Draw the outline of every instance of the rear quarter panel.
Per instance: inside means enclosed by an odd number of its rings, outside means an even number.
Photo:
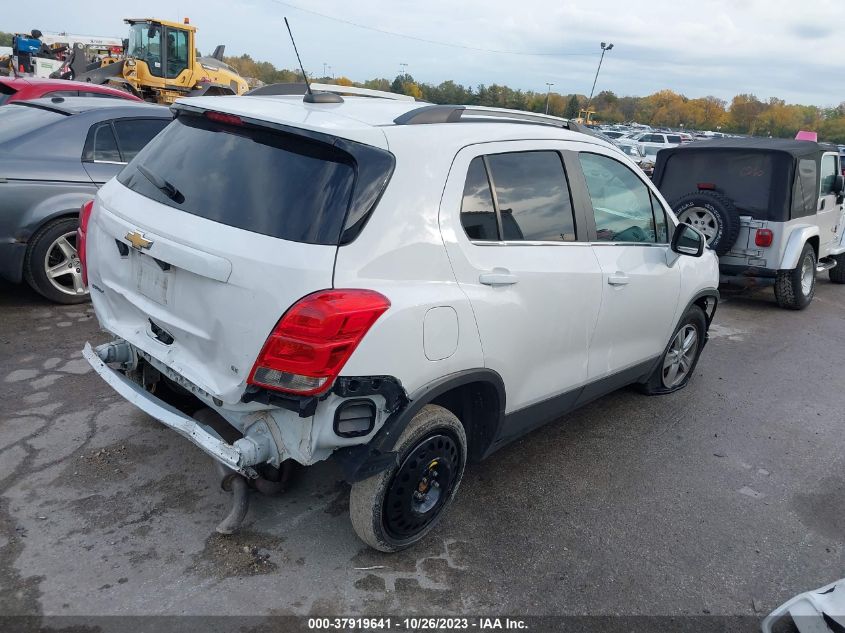
[[[408,134],[401,144],[390,147],[396,156],[396,169],[382,198],[365,228],[355,241],[338,249],[334,285],[339,288],[368,288],[383,293],[391,302],[391,307],[375,324],[348,361],[341,374],[347,376],[390,375],[399,379],[409,394],[436,379],[458,371],[484,366],[478,331],[469,301],[457,283],[448,258],[438,223],[439,205],[453,155],[434,150],[420,134]],[[443,339],[434,347],[453,352],[443,359],[430,360],[426,353],[425,330],[431,335],[436,330]],[[452,314],[447,311],[428,312],[439,307],[452,308],[457,316],[455,332],[450,325],[444,332],[440,330],[440,318]],[[429,355],[435,358],[443,354],[433,354],[429,344]]]
[[[16,160],[13,167],[7,168],[7,161],[0,162],[0,239],[26,242],[38,228],[48,221],[57,217],[78,213],[80,206],[96,194],[97,188],[84,171],[81,162],[67,161],[46,161]]]

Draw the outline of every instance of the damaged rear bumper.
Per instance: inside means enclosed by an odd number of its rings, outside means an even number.
[[[226,443],[212,430],[151,394],[119,372],[106,365],[90,344],[86,343],[82,353],[97,374],[119,394],[132,404],[190,441],[216,460],[229,468],[253,479],[257,474],[252,467],[268,461],[270,447],[261,443],[250,437],[244,437],[231,444]]]

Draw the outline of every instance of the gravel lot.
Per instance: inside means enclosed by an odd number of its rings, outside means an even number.
[[[816,588],[845,575],[845,460],[843,366],[845,288],[832,286],[823,278],[810,309],[796,314],[778,310],[770,293],[725,299],[719,309],[710,342],[689,388],[672,396],[649,398],[624,389],[530,435],[469,470],[450,514],[422,545],[394,556],[371,552],[357,540],[347,519],[348,490],[329,463],[301,471],[292,490],[279,497],[254,497],[242,534],[223,538],[212,531],[227,510],[228,496],[217,489],[210,458],[126,403],[93,374],[78,352],[86,340],[104,341],[88,304],[57,308],[22,287],[0,286],[0,614],[60,615],[215,614],[263,616],[285,614],[686,614],[761,615],[798,592]]]

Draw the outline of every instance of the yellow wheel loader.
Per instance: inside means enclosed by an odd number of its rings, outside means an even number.
[[[241,95],[249,89],[246,81],[233,69],[223,62],[224,46],[218,46],[211,57],[198,57],[195,41],[196,27],[189,25],[187,18],[184,24],[157,19],[146,18],[123,20],[130,26],[129,37],[125,42],[125,59],[95,69],[69,73],[74,80],[110,85],[126,90],[145,100],[168,105],[180,97],[208,95]],[[69,60],[68,67],[73,70],[73,60]]]

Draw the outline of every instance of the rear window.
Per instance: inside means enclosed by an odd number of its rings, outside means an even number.
[[[330,145],[301,136],[257,127],[224,126],[201,117],[181,115],[138,155],[118,176],[119,182],[140,194],[177,209],[237,228],[287,240],[316,244],[338,244],[355,182],[355,162],[349,154]],[[150,181],[149,175],[158,180],[158,186]]]
[[[40,108],[13,103],[0,109],[0,144],[19,138],[33,131],[62,119],[66,116],[57,112]]]
[[[9,99],[13,95],[18,91],[4,82],[0,81],[0,106],[4,105]]]
[[[784,174],[778,169],[772,153],[749,151],[737,151],[703,150],[697,151],[679,152],[671,156],[666,163],[660,187],[662,193],[670,200],[674,200],[688,193],[698,191],[698,183],[713,183],[719,192],[732,199],[740,210],[764,211],[768,208],[773,182]]]

